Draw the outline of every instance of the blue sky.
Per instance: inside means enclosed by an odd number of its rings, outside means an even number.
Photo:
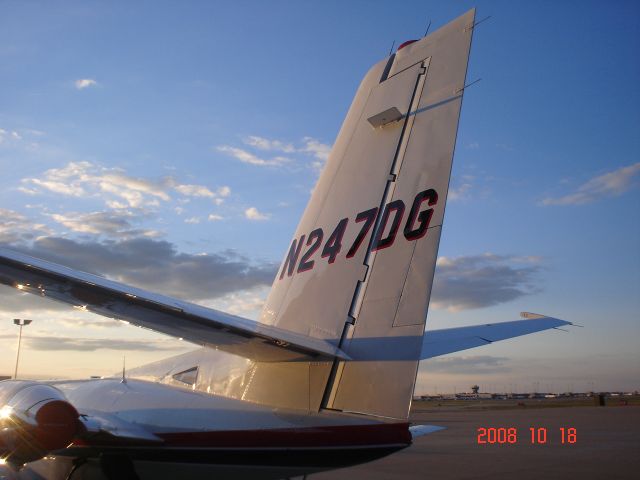
[[[432,31],[476,5],[479,19],[492,16],[475,31],[467,80],[483,79],[465,93],[437,275],[428,329],[514,319],[524,310],[549,314],[585,325],[568,333],[552,331],[426,362],[420,370],[418,389],[424,392],[463,390],[476,383],[487,389],[530,389],[535,382],[548,389],[639,389],[640,380],[640,218],[640,61],[640,8],[636,2],[315,2],[5,2],[0,20],[0,165],[4,187],[0,193],[0,241],[36,255],[255,318],[359,82],[369,67],[386,56],[392,43],[422,36],[430,19]],[[33,318],[21,365],[25,375],[82,376],[117,371],[123,354],[131,366],[189,349],[189,345],[36,299],[20,297],[5,287],[0,292],[0,345],[7,354],[0,357],[0,374],[13,371],[15,336],[14,317]]]

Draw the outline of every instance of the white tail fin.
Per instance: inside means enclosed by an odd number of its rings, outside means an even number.
[[[406,419],[414,386],[442,224],[464,85],[475,11],[471,10],[431,35],[406,46],[371,69],[362,82],[276,278],[261,317],[262,322],[333,342],[355,360],[320,366],[309,383],[314,385],[308,405]]]

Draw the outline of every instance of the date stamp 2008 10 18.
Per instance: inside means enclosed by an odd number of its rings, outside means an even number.
[[[532,444],[545,444],[549,442],[559,442],[561,444],[575,444],[577,441],[577,430],[573,427],[560,427],[556,435],[548,435],[550,429],[543,427],[530,427],[528,432],[524,433],[524,441],[519,436],[518,428],[513,427],[479,427],[477,430],[477,444],[515,444],[521,441]],[[554,429],[553,433],[556,433]]]

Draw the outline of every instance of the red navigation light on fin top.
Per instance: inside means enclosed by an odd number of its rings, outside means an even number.
[[[397,49],[397,51],[399,51],[406,46],[407,46],[418,41],[419,40],[408,40],[399,45],[399,46]]]

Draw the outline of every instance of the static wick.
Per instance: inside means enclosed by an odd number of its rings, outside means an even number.
[[[480,78],[478,78],[478,79],[468,84],[457,90],[456,91],[455,93],[457,94],[463,91],[469,87],[477,83],[482,79]]]
[[[471,25],[466,27],[465,30],[466,31],[474,29],[475,27],[489,19],[493,17],[490,15],[481,20],[472,24]]]

